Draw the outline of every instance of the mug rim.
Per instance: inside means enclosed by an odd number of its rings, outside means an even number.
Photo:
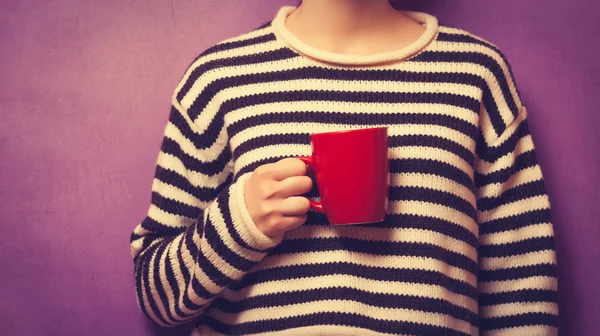
[[[372,127],[366,128],[354,129],[338,131],[325,132],[319,133],[315,133],[311,134],[311,137],[334,135],[346,133],[357,132],[366,132],[383,129],[387,129],[390,127],[388,126],[380,126],[376,127]]]

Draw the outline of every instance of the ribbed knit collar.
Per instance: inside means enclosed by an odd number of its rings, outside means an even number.
[[[367,65],[405,59],[417,53],[434,39],[438,31],[438,21],[436,17],[428,13],[412,11],[402,11],[407,15],[419,22],[425,25],[426,29],[418,39],[409,45],[400,49],[371,55],[356,55],[336,53],[318,49],[304,43],[290,32],[287,28],[285,23],[287,16],[293,12],[296,8],[295,6],[282,6],[272,21],[273,30],[277,38],[288,47],[293,49],[298,52],[316,59],[332,63],[354,65]]]

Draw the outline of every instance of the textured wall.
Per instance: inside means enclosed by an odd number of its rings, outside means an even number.
[[[150,184],[173,89],[188,64],[203,49],[220,40],[247,31],[271,18],[279,6],[297,1],[257,0],[248,1],[218,0],[141,1],[135,0],[0,0],[0,268],[0,335],[170,335],[185,331],[155,328],[141,315],[135,302],[128,241],[130,232],[146,212],[150,199]],[[596,41],[600,3],[589,0],[569,1],[465,1],[417,0],[398,5],[430,12],[443,23],[466,29],[498,45],[510,59],[523,100],[528,107],[531,128],[553,207],[560,273],[562,335],[596,335],[594,319],[600,316],[600,291],[593,285],[600,282],[599,212],[599,148],[598,143],[600,78],[597,57],[600,47]]]

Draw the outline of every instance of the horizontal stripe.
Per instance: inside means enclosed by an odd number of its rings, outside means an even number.
[[[538,210],[532,210],[524,213],[516,214],[512,216],[493,220],[486,222],[480,226],[480,234],[490,234],[515,230],[531,225],[552,222],[552,217],[550,209],[540,209]]]
[[[195,158],[182,151],[180,145],[169,138],[165,137],[162,144],[161,151],[167,154],[169,154],[179,159],[189,171],[198,171],[210,176],[222,172],[229,161],[231,157],[231,152],[227,150],[222,151],[216,160],[211,162],[202,161]]]
[[[444,300],[434,299],[415,296],[401,295],[396,295],[381,293],[372,293],[368,291],[353,288],[343,287],[316,289],[292,292],[283,292],[253,297],[239,301],[234,302],[221,298],[217,299],[214,304],[214,307],[231,314],[235,314],[240,313],[246,310],[268,307],[290,305],[309,302],[332,300],[346,300],[360,302],[371,306],[385,308],[401,308],[435,313],[444,314],[466,321],[476,326],[478,320],[476,314],[465,309],[451,304]]]
[[[338,287],[341,283],[346,287],[368,290],[370,293],[389,294],[411,296],[415,296],[440,300],[444,300],[450,303],[475,313],[478,311],[478,307],[477,300],[460,294],[455,293],[440,285],[428,284],[424,284],[413,282],[398,282],[375,280],[357,276],[345,274],[329,274],[320,276],[311,277],[309,282],[306,278],[289,278],[263,283],[255,283],[235,291],[228,288],[223,291],[220,296],[231,301],[239,301],[247,298],[281,292],[303,291],[317,289]]]
[[[256,264],[256,262],[245,258],[229,248],[223,241],[215,229],[213,221],[211,221],[209,216],[204,225],[204,238],[214,251],[225,261],[230,265],[234,267],[240,271],[246,271]]]
[[[479,297],[479,301],[482,306],[487,306],[517,302],[557,302],[557,295],[556,291],[535,289],[525,289],[509,292],[489,294],[481,294]]]
[[[538,162],[534,151],[530,151],[522,154],[515,158],[514,165],[494,172],[487,175],[482,175],[476,172],[475,173],[475,183],[478,188],[480,188],[486,185],[497,183],[502,183],[507,181],[514,175],[528,168],[537,166]]]
[[[254,54],[217,59],[204,63],[193,69],[185,83],[177,93],[176,97],[178,101],[182,101],[197,80],[206,72],[216,68],[236,66],[270,62],[292,58],[298,55],[287,49],[279,49],[259,54]],[[197,116],[202,104],[210,100],[218,90],[207,88],[202,93],[202,97],[197,97],[191,107],[190,111],[192,111],[192,121]]]
[[[447,207],[455,209],[465,214],[474,220],[477,220],[476,209],[467,201],[448,192],[439,191],[421,187],[389,186],[389,200],[393,201],[402,200],[408,200],[428,202],[440,204],[447,206]]]
[[[528,313],[519,315],[511,316],[488,318],[481,318],[481,330],[489,330],[513,328],[521,326],[538,325],[544,325],[558,327],[558,316],[553,314],[541,313],[532,313]]]
[[[334,274],[343,274],[381,281],[406,282],[435,285],[447,288],[449,291],[475,299],[477,297],[476,288],[465,282],[453,279],[438,271],[431,271],[414,269],[392,268],[359,265],[346,262],[329,262],[322,264],[307,264],[288,266],[280,266],[268,269],[264,269],[248,274],[238,282],[231,284],[228,288],[231,290],[239,290],[252,285],[260,283],[265,283],[273,281],[279,281],[291,278],[298,279],[307,279],[320,276]]]
[[[497,270],[480,270],[479,275],[479,280],[483,282],[502,281],[524,279],[537,276],[557,277],[557,272],[556,265],[552,264],[537,264],[539,265],[522,266],[520,267],[508,268]]]
[[[523,184],[504,191],[500,196],[494,197],[482,197],[477,200],[477,206],[480,211],[487,211],[492,210],[497,207],[521,200],[542,195],[547,195],[544,180],[539,180],[537,181]]]
[[[527,119],[521,119],[517,128],[509,130],[512,132],[499,146],[491,146],[484,141],[478,141],[476,147],[476,152],[479,158],[491,163],[496,161],[506,155],[513,155],[514,150],[518,148],[517,143],[527,136],[531,136],[530,132],[529,132]]]
[[[349,238],[343,238],[324,239],[316,239],[310,238],[290,240],[284,240],[270,252],[270,255],[298,253],[321,251],[342,250],[354,252],[385,256],[416,256],[437,259],[449,264],[470,272],[476,275],[476,263],[471,259],[459,254],[431,244],[398,242],[375,242]]]
[[[376,319],[357,314],[341,313],[332,313],[324,312],[300,316],[291,317],[279,319],[267,319],[255,322],[241,323],[233,325],[225,324],[209,316],[205,316],[200,320],[198,324],[205,324],[218,332],[230,335],[239,335],[303,327],[311,325],[324,324],[328,324],[345,325],[353,327],[359,327],[384,333],[396,333],[399,331],[403,333],[434,335],[440,334],[447,335],[469,335],[446,327],[439,327],[420,323],[399,321],[392,321],[381,319]]]
[[[495,245],[481,245],[479,248],[479,252],[480,258],[495,258],[511,256],[533,252],[547,250],[554,250],[554,237],[538,237],[505,244]]]

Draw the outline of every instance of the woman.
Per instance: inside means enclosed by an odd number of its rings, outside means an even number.
[[[521,100],[507,59],[495,45],[466,31],[441,24],[428,13],[395,10],[386,0],[305,0],[297,7],[282,7],[272,21],[252,31],[221,42],[203,52],[188,68],[174,93],[152,189],[152,203],[144,220],[135,228],[131,238],[138,304],[145,315],[162,326],[173,326],[189,321],[197,322],[196,335],[369,335],[373,334],[472,335],[489,332],[500,335],[548,335],[557,333],[556,270],[550,205],[527,125],[527,111]],[[309,134],[375,126],[389,126],[390,183],[388,213],[384,222],[332,227],[323,215],[310,210],[308,199],[318,196],[303,162],[293,157],[311,154]]]

